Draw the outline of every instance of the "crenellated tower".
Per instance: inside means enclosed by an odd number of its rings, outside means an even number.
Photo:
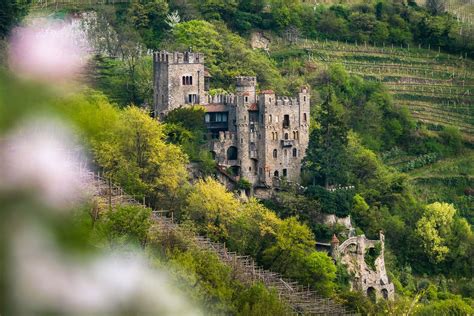
[[[205,71],[204,64],[204,55],[200,53],[186,52],[171,52],[161,51],[154,53],[154,111],[155,117],[162,117],[172,110],[180,107],[184,105],[201,104],[206,104],[206,98]]]

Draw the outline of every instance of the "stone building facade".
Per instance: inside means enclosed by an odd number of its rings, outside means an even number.
[[[257,79],[253,77],[236,77],[236,94],[216,95],[208,95],[209,85],[204,66],[204,55],[195,53],[157,52],[154,56],[154,107],[155,115],[162,117],[175,108],[195,104],[203,105],[206,110],[205,120],[209,133],[209,149],[220,167],[230,170],[238,178],[245,178],[255,187],[272,187],[275,179],[284,178],[294,182],[299,182],[302,162],[309,140],[310,108],[310,95],[308,87],[302,87],[295,97],[278,96],[271,90],[257,92]]]

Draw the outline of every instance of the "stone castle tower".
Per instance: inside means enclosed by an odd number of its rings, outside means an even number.
[[[249,181],[255,189],[272,187],[282,178],[299,183],[302,161],[309,142],[310,94],[307,87],[302,87],[296,97],[277,96],[270,90],[257,92],[257,79],[253,77],[236,77],[236,94],[217,95],[211,96],[207,94],[209,85],[204,66],[204,55],[195,53],[179,53],[157,52],[154,56],[154,107],[155,115],[161,117],[175,108],[197,104],[203,105],[206,110],[205,121],[209,134],[209,149],[222,170],[231,170],[236,179],[243,178]]]
[[[188,52],[183,53],[177,52],[172,53],[164,52],[154,53],[154,112],[156,117],[164,116],[167,112],[186,104],[199,104],[204,102],[206,97],[205,82],[204,56],[203,54]]]

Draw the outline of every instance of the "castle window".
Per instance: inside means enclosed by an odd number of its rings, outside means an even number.
[[[252,170],[251,166],[250,168],[249,166],[249,172],[253,171]]]
[[[306,124],[307,120],[307,115],[305,112],[303,115],[303,120]]]
[[[298,156],[297,153],[297,149],[295,148],[293,148],[293,157],[297,157]]]
[[[164,105],[165,101],[165,97],[166,96],[162,95],[162,102]]]
[[[289,128],[290,124],[290,119],[289,115],[284,115],[283,126],[283,128]]]
[[[287,169],[283,169],[283,177],[287,177]]]
[[[299,140],[299,132],[298,131],[294,132],[296,133],[296,138],[295,139]]]
[[[182,79],[182,85],[192,85],[192,76],[183,76]]]
[[[210,122],[210,114],[208,113],[206,113],[205,118],[205,122],[208,123]]]
[[[277,149],[274,149],[273,152],[273,158],[277,158],[278,157],[278,153]]]
[[[245,96],[245,101],[247,104],[248,100],[248,96]]]
[[[287,133],[286,132],[284,136],[285,140],[288,140],[289,138],[289,134]]]
[[[189,94],[188,97],[188,103],[193,104],[198,103],[198,99],[196,94]]]
[[[296,131],[293,131],[293,139],[297,140],[296,139]]]
[[[272,123],[272,115],[269,115],[269,123]]]
[[[278,123],[279,122],[279,118],[277,115],[275,118],[275,122]]]
[[[304,102],[306,102],[306,96],[304,96],[303,99]]]
[[[279,173],[278,170],[275,170],[274,175],[274,177],[279,177]]]
[[[238,155],[238,152],[237,147],[234,146],[230,146],[227,151],[227,159],[230,160],[236,160]]]

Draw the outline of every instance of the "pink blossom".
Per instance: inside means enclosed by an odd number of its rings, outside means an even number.
[[[45,19],[36,19],[30,25],[16,28],[12,33],[10,45],[9,58],[10,67],[16,73],[25,77],[37,79],[52,82],[57,82],[69,79],[77,75],[86,63],[90,50],[86,35],[80,28],[80,23],[74,20],[68,21],[53,21]]]

